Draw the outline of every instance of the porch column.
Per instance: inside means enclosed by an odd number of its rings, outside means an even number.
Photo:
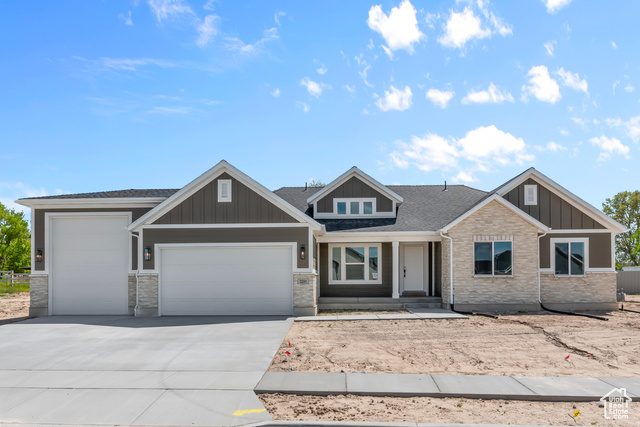
[[[395,241],[392,244],[392,298],[399,298],[399,242]]]

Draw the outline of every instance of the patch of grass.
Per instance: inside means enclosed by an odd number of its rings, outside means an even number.
[[[12,286],[11,287],[9,283],[1,282],[0,283],[0,295],[5,294],[10,294],[24,292],[29,292],[29,288],[30,288],[28,284],[16,285]]]

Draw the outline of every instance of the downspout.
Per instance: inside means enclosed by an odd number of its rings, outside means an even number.
[[[541,306],[542,306],[541,295],[541,287],[540,258],[541,254],[540,253],[540,246],[541,238],[542,238],[547,235],[547,231],[546,230],[543,234],[538,237],[538,246],[537,250],[538,254],[537,260],[538,274],[538,301]]]
[[[140,267],[141,260],[137,258],[137,263],[136,267],[137,267],[135,275],[136,279],[136,303],[134,309],[134,316],[137,316],[137,311],[139,307],[139,278],[138,278]],[[137,249],[140,244],[140,242],[139,235],[134,234],[131,231],[129,232],[131,236],[136,238],[138,243],[136,246]],[[139,251],[136,252],[139,254]]]

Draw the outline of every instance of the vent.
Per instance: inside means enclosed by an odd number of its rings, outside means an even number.
[[[525,185],[524,188],[524,193],[525,199],[524,201],[525,205],[537,205],[537,185]]]
[[[224,179],[218,180],[218,202],[232,202],[231,185],[231,179]]]

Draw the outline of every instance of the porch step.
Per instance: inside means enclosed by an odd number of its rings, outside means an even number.
[[[398,298],[378,297],[320,297],[318,300],[318,310],[371,310],[400,310],[414,308],[442,308],[442,299],[438,297],[402,297]]]
[[[413,308],[442,308],[442,302],[431,302],[427,303],[408,303],[404,304],[405,309],[410,310]]]

